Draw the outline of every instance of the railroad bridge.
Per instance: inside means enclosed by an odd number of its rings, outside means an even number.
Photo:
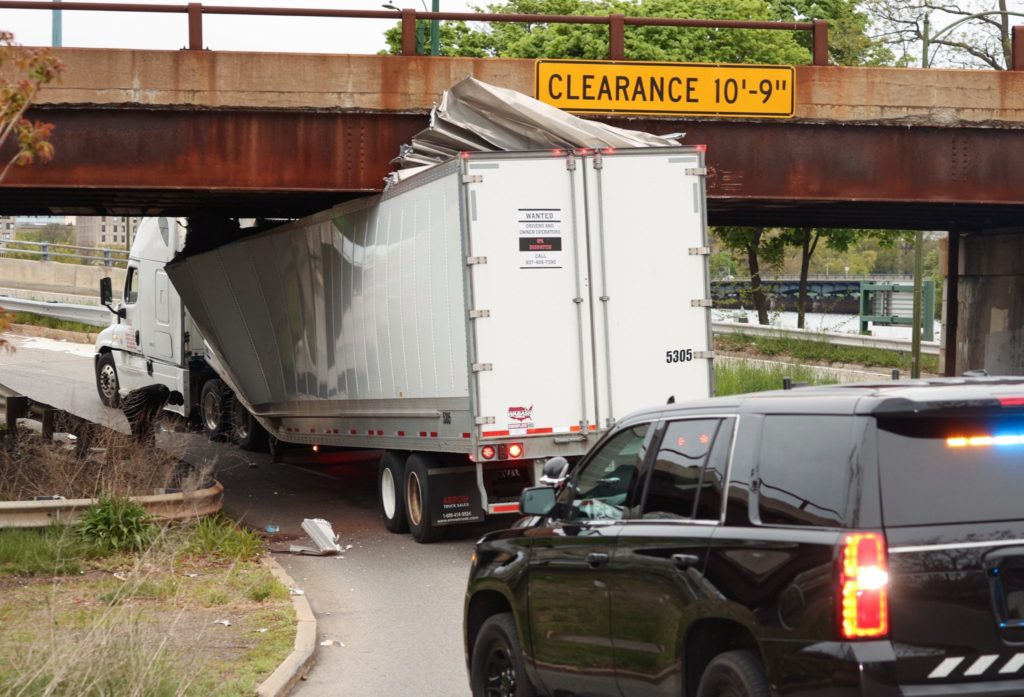
[[[298,216],[380,188],[398,148],[426,125],[430,108],[446,88],[467,75],[533,95],[537,65],[533,60],[456,58],[412,55],[333,55],[55,48],[68,68],[62,81],[39,94],[32,116],[56,123],[56,159],[48,165],[16,169],[0,187],[0,212],[10,214],[185,214],[208,210],[241,215]],[[951,231],[946,302],[948,372],[984,367],[993,372],[1024,373],[1024,235],[1024,72],[842,67],[821,64],[794,67],[793,117],[769,119],[684,116],[590,115],[614,125],[657,133],[686,132],[684,142],[707,144],[709,221],[713,225],[741,225],[898,228]],[[408,9],[401,14],[404,25],[415,27],[415,17]],[[815,28],[816,62],[823,63],[819,35]],[[1020,39],[1013,65],[1024,67]]]

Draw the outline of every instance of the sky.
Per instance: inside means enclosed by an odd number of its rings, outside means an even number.
[[[385,48],[384,31],[398,22],[385,20],[208,15],[203,17],[204,46],[213,50],[371,54]],[[64,10],[62,14],[63,46],[70,47],[180,49],[188,44],[187,15],[179,14]],[[51,10],[0,9],[0,29],[12,31],[17,42],[27,46],[51,46]],[[205,5],[251,7],[294,7],[328,9],[383,10],[386,0],[208,0]],[[440,11],[461,12],[473,11],[471,5],[484,5],[483,0],[440,0]],[[428,0],[392,0],[391,4],[398,8],[423,9],[432,5]],[[186,5],[188,0],[145,2],[149,5]],[[139,4],[139,0],[101,0],[118,4]]]

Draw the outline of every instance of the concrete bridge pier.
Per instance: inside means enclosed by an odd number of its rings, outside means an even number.
[[[947,291],[952,290],[956,299],[955,308],[947,304],[947,324],[955,325],[955,375],[961,374],[966,370],[983,368],[993,375],[1024,375],[1024,227],[1018,230],[981,231],[962,234],[951,233],[949,250],[958,271],[956,278],[947,278]]]

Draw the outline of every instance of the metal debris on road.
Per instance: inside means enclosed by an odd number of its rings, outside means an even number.
[[[331,639],[327,639],[320,642],[320,646],[335,646],[344,647],[345,645],[340,641]]]
[[[293,588],[289,588],[289,594],[292,595],[299,596],[304,595],[304,591],[303,590],[298,588],[292,587]]]
[[[219,624],[224,626],[227,627],[231,626],[231,624],[229,620],[225,619],[220,619],[213,622],[215,624]]]
[[[329,522],[322,519],[304,519],[301,526],[316,546],[315,548],[293,544],[289,549],[290,553],[323,556],[340,554],[343,550],[337,541],[339,537],[334,532]],[[351,548],[350,544],[347,549]]]

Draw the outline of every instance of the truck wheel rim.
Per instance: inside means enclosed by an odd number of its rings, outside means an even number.
[[[421,523],[422,516],[421,488],[417,473],[413,472],[409,476],[407,488],[407,510],[410,522],[416,527]]]
[[[220,409],[220,401],[217,396],[211,391],[206,394],[203,401],[203,413],[205,425],[209,431],[216,431],[220,425],[219,415]]]
[[[101,369],[100,374],[100,387],[103,394],[108,400],[112,400],[116,392],[116,375],[112,366],[108,365],[104,365]]]
[[[390,468],[385,468],[382,473],[380,485],[381,498],[384,514],[389,520],[393,519],[396,511],[396,494],[394,477]]]

